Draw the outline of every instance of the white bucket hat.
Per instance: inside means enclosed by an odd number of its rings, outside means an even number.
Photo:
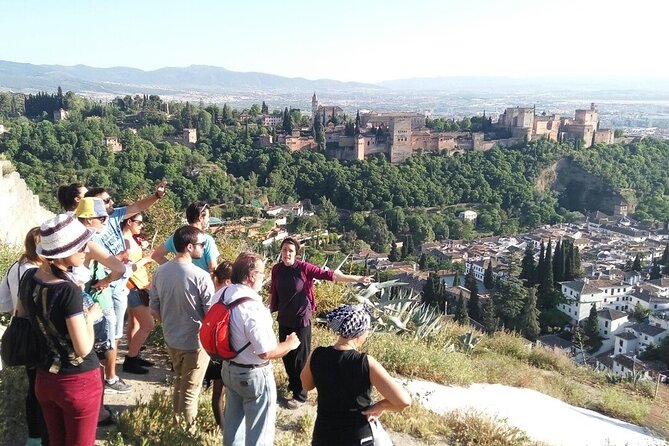
[[[55,259],[68,257],[78,251],[95,235],[96,231],[91,228],[86,228],[81,222],[69,215],[65,214],[61,214],[44,222],[40,227],[40,242],[36,248],[37,254],[48,259]]]

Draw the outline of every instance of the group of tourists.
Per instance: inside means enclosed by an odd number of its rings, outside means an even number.
[[[339,337],[333,346],[311,349],[311,324],[315,310],[314,279],[369,284],[371,278],[327,270],[298,259],[301,244],[292,237],[282,240],[280,259],[271,269],[270,299],[267,307],[260,293],[265,283],[266,260],[254,253],[242,253],[232,262],[220,260],[214,237],[207,233],[210,211],[206,202],[195,202],[186,209],[187,225],[180,227],[163,243],[151,251],[143,237],[144,211],[166,194],[166,184],[161,181],[152,195],[117,209],[107,190],[76,184],[59,187],[58,198],[64,212],[28,231],[22,257],[11,267],[0,285],[0,310],[29,318],[40,347],[40,359],[25,367],[29,385],[25,404],[29,437],[26,445],[93,445],[97,426],[113,422],[113,414],[103,403],[103,394],[131,392],[131,386],[115,373],[119,342],[126,335],[128,349],[121,366],[125,373],[145,374],[154,364],[139,355],[156,321],[160,322],[174,374],[172,400],[175,415],[194,425],[203,383],[213,383],[212,408],[217,423],[223,430],[223,445],[273,445],[278,397],[271,360],[281,358],[288,376],[289,397],[284,406],[294,410],[307,401],[307,391],[317,389],[318,410],[312,445],[348,445],[373,444],[372,426],[384,410],[400,410],[411,403],[409,395],[374,358],[358,351],[371,329],[371,317],[367,307],[345,305],[326,315],[329,325]],[[229,330],[231,346],[239,353],[231,360],[213,361],[202,347],[198,337],[205,315],[217,301],[228,305],[244,297],[231,311]],[[370,393],[373,385],[384,398],[374,404]],[[272,312],[278,312],[279,338],[273,330]],[[158,264],[151,277],[146,267],[154,261]]]

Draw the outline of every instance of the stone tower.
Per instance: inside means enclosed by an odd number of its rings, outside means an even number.
[[[318,117],[318,100],[316,95],[314,91],[314,93],[312,97],[312,112],[311,116],[312,126],[314,120],[317,115]]]

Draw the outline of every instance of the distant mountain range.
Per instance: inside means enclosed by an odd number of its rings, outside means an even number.
[[[384,90],[380,86],[369,84],[350,82],[342,82],[328,79],[310,80],[302,78],[291,78],[268,74],[251,72],[237,72],[217,67],[200,65],[178,68],[171,67],[150,71],[124,67],[98,68],[81,65],[72,66],[50,65],[38,65],[5,61],[0,61],[0,90],[5,90],[29,92],[34,91],[54,91],[60,85],[64,91],[69,90],[84,93],[117,94],[132,94],[139,93],[171,95],[216,92],[254,92],[263,91],[280,93],[326,91],[373,91]]]
[[[302,78],[291,78],[263,73],[230,71],[224,68],[201,65],[192,65],[188,67],[171,67],[150,71],[124,67],[100,68],[85,66],[38,65],[5,61],[0,61],[0,89],[21,92],[55,91],[59,85],[66,91],[95,95],[153,94],[188,97],[207,97],[227,95],[251,95],[266,94],[311,96],[312,92],[334,96],[351,97],[353,93],[365,96],[388,95],[396,91],[430,91],[452,93],[471,93],[488,94],[557,92],[561,91],[584,92],[614,91],[632,96],[638,92],[669,92],[669,79],[640,79],[620,78],[604,79],[588,77],[566,79],[541,77],[525,78],[494,77],[490,76],[419,78],[383,81],[377,84],[338,81],[328,79],[310,80]]]

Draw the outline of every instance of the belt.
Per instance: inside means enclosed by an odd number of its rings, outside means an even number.
[[[236,367],[252,369],[257,368],[261,368],[266,366],[270,364],[270,362],[268,361],[258,364],[243,364],[237,363],[233,361],[229,361],[230,365],[236,366]]]

